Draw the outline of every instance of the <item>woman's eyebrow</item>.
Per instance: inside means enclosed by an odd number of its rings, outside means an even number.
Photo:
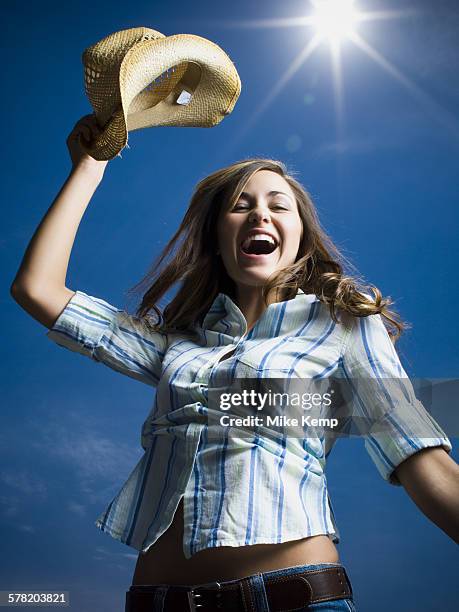
[[[291,200],[291,196],[284,192],[280,191],[273,190],[267,193],[268,196],[284,195]],[[244,197],[249,201],[251,201],[255,199],[255,198],[246,192],[241,192],[241,193],[239,197]]]

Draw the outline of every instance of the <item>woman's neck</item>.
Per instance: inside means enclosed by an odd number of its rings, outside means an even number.
[[[236,293],[236,303],[243,314],[247,322],[247,330],[249,331],[255,324],[269,305],[276,302],[281,301],[286,298],[279,295],[282,293],[278,290],[271,291],[268,297],[266,306],[263,296],[261,287],[247,286],[238,286]],[[278,299],[275,298],[276,294],[278,295]]]

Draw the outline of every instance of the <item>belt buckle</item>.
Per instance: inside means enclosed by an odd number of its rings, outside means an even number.
[[[221,585],[218,581],[195,587],[192,587],[187,593],[188,602],[189,608],[189,612],[199,612],[198,609],[203,608],[206,604],[202,602],[203,593],[196,592],[201,590],[204,591],[209,590],[216,585],[218,589],[216,596],[219,600],[221,595]],[[217,608],[221,608],[221,604],[218,600],[217,604]],[[198,602],[195,600],[198,599]]]

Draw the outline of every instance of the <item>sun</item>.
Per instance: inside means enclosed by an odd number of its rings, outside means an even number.
[[[312,28],[313,34],[298,54],[282,73],[279,78],[267,92],[230,145],[235,148],[243,138],[272,104],[279,94],[284,92],[290,80],[296,75],[317,49],[325,43],[328,45],[332,62],[334,97],[338,132],[339,134],[344,122],[344,89],[342,60],[343,42],[348,42],[354,45],[404,88],[431,116],[456,134],[459,133],[457,118],[443,108],[397,67],[367,41],[360,30],[363,24],[418,17],[420,11],[414,8],[367,11],[364,6],[365,0],[360,0],[358,9],[355,0],[306,0],[312,9],[307,14],[295,17],[265,18],[251,21],[217,22],[220,26],[240,29],[251,28],[284,28],[297,27],[303,29]]]
[[[312,25],[315,26],[318,36],[322,39],[326,39],[332,44],[336,44],[345,38],[352,36],[358,19],[358,15],[354,7],[354,0],[313,0],[312,3],[315,11],[312,17]]]

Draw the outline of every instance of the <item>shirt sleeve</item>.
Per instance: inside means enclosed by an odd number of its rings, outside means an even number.
[[[46,335],[59,345],[86,356],[97,362],[101,362],[114,370],[152,386],[156,387],[161,376],[162,362],[167,346],[167,334],[149,330],[141,320],[99,298],[90,296],[77,290]]]
[[[378,314],[365,317],[353,317],[348,339],[342,357],[344,376],[351,385],[351,412],[364,436],[366,449],[383,478],[394,485],[401,485],[394,471],[403,461],[423,448],[441,446],[449,453],[452,448],[450,441],[439,425],[431,416],[420,401],[416,398],[412,384],[404,370],[381,316]]]

